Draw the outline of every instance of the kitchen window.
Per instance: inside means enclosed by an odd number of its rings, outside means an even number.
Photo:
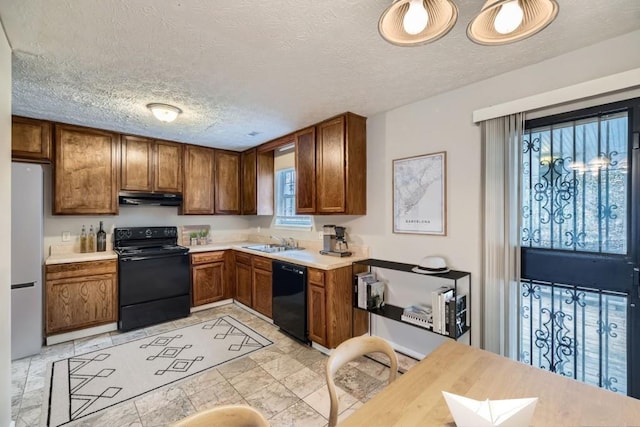
[[[312,217],[307,215],[296,215],[295,210],[296,203],[295,196],[295,168],[287,168],[276,171],[276,218],[275,225],[280,227],[303,228],[310,229],[312,226]]]

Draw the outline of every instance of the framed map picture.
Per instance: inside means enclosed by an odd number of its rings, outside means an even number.
[[[393,233],[402,233],[446,235],[446,151],[418,156],[393,160]]]

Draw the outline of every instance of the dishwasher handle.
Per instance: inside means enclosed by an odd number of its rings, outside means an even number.
[[[302,275],[304,275],[306,271],[306,267],[288,264],[282,262],[274,261],[273,263],[273,267],[277,269],[291,273]]]
[[[282,264],[281,263],[278,267],[282,270],[298,274],[302,275],[305,272],[301,269],[297,268]]]

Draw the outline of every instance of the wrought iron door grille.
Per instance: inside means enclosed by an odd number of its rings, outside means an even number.
[[[527,247],[614,254],[627,254],[628,146],[628,115],[626,111],[525,130],[522,143],[522,169],[523,173],[521,246]]]
[[[520,336],[519,361],[619,393],[627,394],[627,294],[521,279],[520,290]]]

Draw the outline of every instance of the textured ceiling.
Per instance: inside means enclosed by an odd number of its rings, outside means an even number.
[[[478,46],[466,38],[466,25],[482,6],[483,0],[455,0],[460,12],[457,24],[449,34],[437,42],[413,48],[399,48],[385,42],[377,33],[377,20],[391,0],[243,0],[221,1],[197,0],[0,0],[0,16],[13,50],[13,114],[223,148],[241,149],[253,146],[348,110],[368,116],[481,80],[640,28],[640,0],[560,0],[559,18],[540,34],[518,43],[499,47]],[[174,104],[185,112],[174,122],[168,125],[155,120],[145,106],[152,101]],[[248,136],[251,131],[261,132],[255,137]]]

